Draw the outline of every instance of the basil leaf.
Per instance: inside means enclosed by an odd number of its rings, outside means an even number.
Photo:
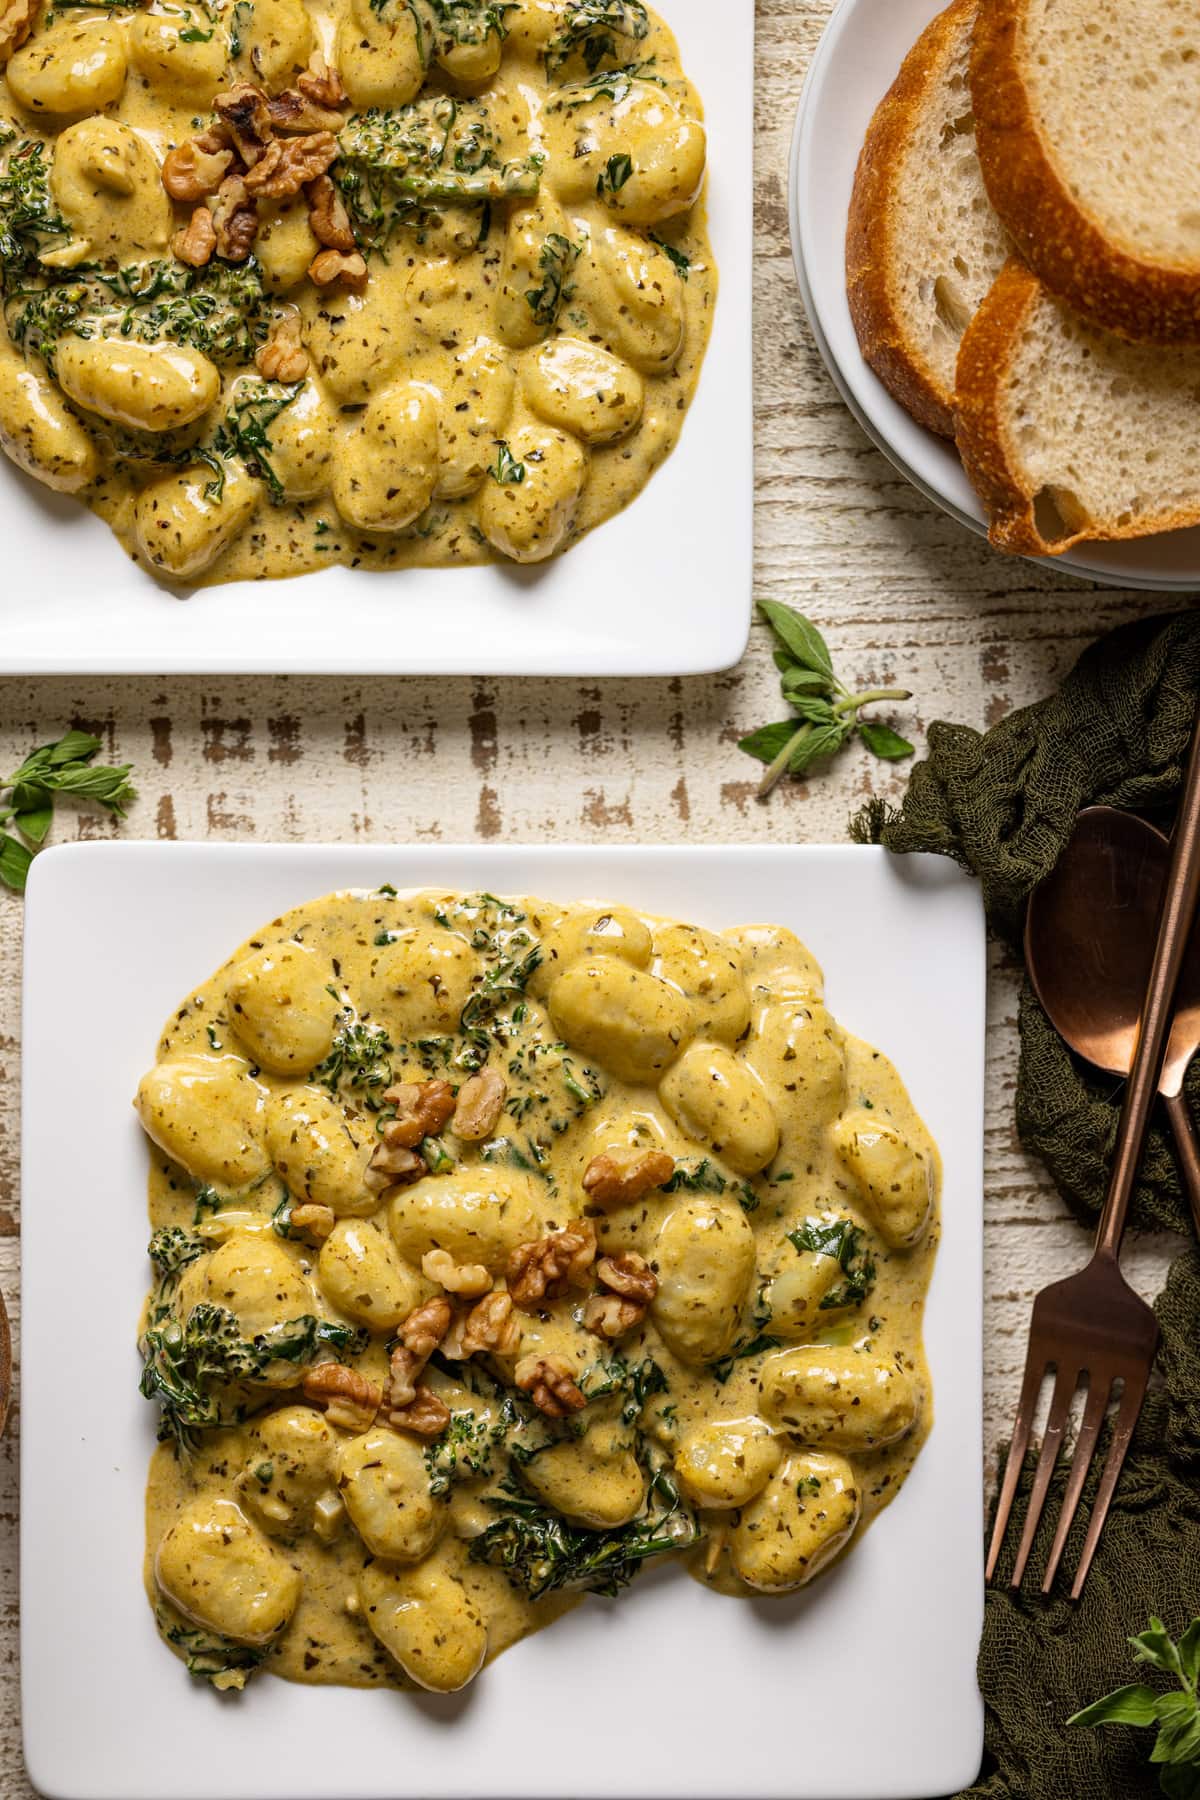
[[[71,729],[56,743],[42,747],[40,754],[45,754],[49,767],[56,768],[73,761],[86,761],[98,753],[102,746],[99,738],[83,731]]]
[[[14,837],[4,834],[0,838],[0,882],[17,892],[24,892],[29,867],[32,861],[32,852]]]
[[[47,836],[53,815],[53,808],[49,803],[38,808],[16,812],[13,821],[17,829],[31,842],[40,846]]]
[[[896,761],[916,754],[914,746],[885,724],[874,721],[861,720],[859,730],[863,741],[872,753],[883,760]]]
[[[803,615],[781,603],[770,601],[759,601],[759,609],[781,643],[801,667],[824,676],[831,687],[835,681],[830,653],[823,637],[814,624]]]
[[[828,700],[798,693],[794,698],[789,695],[800,719],[822,726],[835,726],[842,729],[838,716]]]
[[[1200,1677],[1200,1618],[1196,1618],[1191,1624],[1179,1642],[1178,1649],[1183,1673],[1188,1680],[1194,1682]]]
[[[1146,1663],[1176,1677],[1182,1672],[1179,1653],[1160,1618],[1152,1615],[1148,1631],[1128,1639],[1137,1661]]]
[[[803,773],[815,763],[831,756],[842,746],[847,734],[847,728],[838,724],[822,727],[814,726],[805,740],[799,744],[788,765],[788,772],[793,775]]]
[[[829,686],[824,677],[812,671],[801,669],[790,663],[785,663],[781,687],[785,699],[794,704],[798,695],[817,696],[829,696]]]
[[[741,739],[738,748],[766,764],[772,763],[794,737],[799,729],[796,720],[791,719],[775,724],[765,726]]]
[[[1188,1705],[1187,1713],[1176,1720],[1161,1726],[1158,1737],[1150,1757],[1151,1763],[1185,1764],[1195,1761],[1200,1749],[1200,1715],[1197,1711],[1195,1699],[1185,1694]]]
[[[1092,1727],[1104,1724],[1121,1724],[1140,1727],[1150,1726],[1156,1722],[1156,1704],[1159,1697],[1153,1690],[1142,1684],[1130,1684],[1113,1692],[1084,1709],[1067,1720],[1068,1726]]]

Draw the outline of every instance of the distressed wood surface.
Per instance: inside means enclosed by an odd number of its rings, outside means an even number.
[[[140,797],[124,828],[125,836],[243,841],[377,842],[487,840],[643,842],[842,840],[847,816],[867,793],[900,794],[906,775],[851,752],[820,780],[784,786],[765,807],[754,800],[755,769],[735,747],[740,733],[779,714],[778,685],[765,632],[758,626],[745,663],[718,679],[611,683],[472,680],[213,679],[0,679],[0,768],[75,722],[99,733],[109,760],[135,763]],[[885,682],[912,688],[916,699],[896,719],[917,741],[936,716],[984,726],[1050,690],[1096,634],[1172,603],[1102,588],[1001,558],[932,508],[867,442],[838,399],[809,334],[793,279],[787,224],[787,147],[803,75],[829,8],[817,0],[759,0],[757,213],[757,591],[802,606],[826,628],[839,670],[867,685]],[[1016,1071],[1016,970],[994,951],[990,979],[986,1156],[985,1436],[990,1463],[1011,1417],[1032,1293],[1079,1257],[1084,1244],[1042,1171],[1020,1151],[1011,1115]],[[19,1341],[18,1148],[21,904],[0,892],[0,1281]],[[17,1471],[19,1400],[0,1451],[0,1798],[26,1800],[18,1721]],[[1145,1239],[1132,1243],[1126,1265],[1146,1295],[1160,1285],[1171,1243]],[[57,838],[107,836],[108,822],[64,812]]]

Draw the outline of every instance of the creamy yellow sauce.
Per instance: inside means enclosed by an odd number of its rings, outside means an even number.
[[[154,0],[147,6],[58,4],[8,56],[0,18],[0,237],[7,214],[26,220],[27,263],[1,268],[0,445],[30,474],[77,497],[107,520],[132,557],[165,581],[190,585],[291,575],[337,563],[365,569],[545,561],[629,504],[676,445],[704,360],[718,290],[702,199],[706,152],[702,107],[667,27],[633,0]],[[310,279],[321,251],[305,194],[252,200],[258,227],[248,261],[214,258],[191,275],[175,253],[199,202],[172,200],[163,187],[163,160],[213,126],[215,98],[249,82],[268,99],[293,94],[308,68],[335,71],[347,98],[329,117],[340,152],[330,171],[367,264],[365,287]],[[179,327],[193,289],[231,281],[258,294],[246,331],[221,335],[222,320]],[[401,199],[396,166],[405,156],[422,181],[492,185],[494,198]],[[266,379],[254,360],[281,322],[297,335],[306,366],[300,375]],[[43,227],[32,230],[20,204],[37,170]],[[429,166],[411,156],[411,131],[437,152]],[[63,313],[64,295],[83,284],[75,317]]]
[[[237,1687],[255,1666],[297,1681],[457,1689],[510,1643],[550,1623],[583,1592],[633,1578],[643,1549],[674,1557],[721,1594],[790,1593],[845,1554],[900,1488],[930,1428],[933,1404],[921,1336],[924,1299],[938,1240],[939,1156],[887,1057],[844,1032],[823,1006],[821,970],[790,931],[765,925],[716,934],[616,907],[385,890],[334,894],[274,919],[185,1001],[168,1023],[136,1104],[153,1146],[149,1201],[156,1279],[141,1325],[147,1391],[166,1405],[147,1490],[146,1587],[163,1635],[196,1672]],[[449,1420],[424,1436],[391,1414],[389,1355],[417,1309],[439,1300],[451,1325],[417,1378]],[[334,1364],[375,1384],[365,1412],[346,1419],[303,1384]],[[529,1245],[597,1240],[548,1293],[526,1288]],[[652,1278],[615,1338],[599,1334],[618,1268]],[[387,1131],[440,1092],[444,1108],[394,1165]],[[549,1417],[530,1373],[552,1366],[576,1388],[577,1408]],[[499,1302],[513,1329],[499,1349],[471,1344],[472,1308]],[[212,1362],[214,1329],[248,1362]]]

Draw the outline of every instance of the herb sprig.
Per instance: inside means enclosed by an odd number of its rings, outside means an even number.
[[[8,802],[0,805],[0,829],[0,881],[17,892],[24,890],[34,851],[43,844],[51,826],[56,798],[63,795],[90,801],[122,819],[136,792],[129,780],[132,765],[108,766],[93,762],[101,747],[101,740],[84,731],[72,730],[55,742],[38,748],[11,775],[0,780],[0,799],[7,792]]]
[[[1159,1787],[1172,1800],[1200,1800],[1200,1618],[1194,1619],[1177,1644],[1158,1617],[1152,1615],[1148,1630],[1128,1639],[1136,1661],[1172,1677],[1178,1686],[1163,1693],[1145,1683],[1130,1684],[1113,1692],[1069,1718],[1068,1726],[1094,1727],[1106,1724],[1159,1728],[1149,1762],[1159,1766]]]
[[[914,746],[884,723],[861,717],[865,709],[877,704],[907,700],[912,695],[903,689],[872,689],[853,694],[835,675],[828,646],[819,630],[806,616],[780,602],[762,601],[758,607],[778,641],[773,660],[780,671],[783,696],[799,716],[760,728],[739,741],[739,748],[768,766],[757,791],[764,800],[785,775],[800,776],[837,753],[856,733],[873,755],[890,762],[914,755]]]

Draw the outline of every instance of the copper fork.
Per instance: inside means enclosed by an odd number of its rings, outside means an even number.
[[[987,1562],[986,1580],[992,1579],[1004,1540],[1044,1378],[1054,1370],[1052,1397],[1011,1586],[1019,1589],[1033,1547],[1076,1392],[1086,1382],[1086,1400],[1061,1511],[1042,1583],[1042,1594],[1051,1592],[1116,1383],[1122,1384],[1111,1440],[1070,1596],[1078,1600],[1089,1571],[1147,1387],[1158,1339],[1156,1316],[1121,1276],[1118,1257],[1171,1022],[1172,1004],[1200,895],[1200,719],[1198,715],[1177,823],[1153,963],[1139,1027],[1137,1046],[1123,1105],[1110,1180],[1091,1261],[1077,1274],[1044,1288],[1035,1300],[1022,1389]]]

